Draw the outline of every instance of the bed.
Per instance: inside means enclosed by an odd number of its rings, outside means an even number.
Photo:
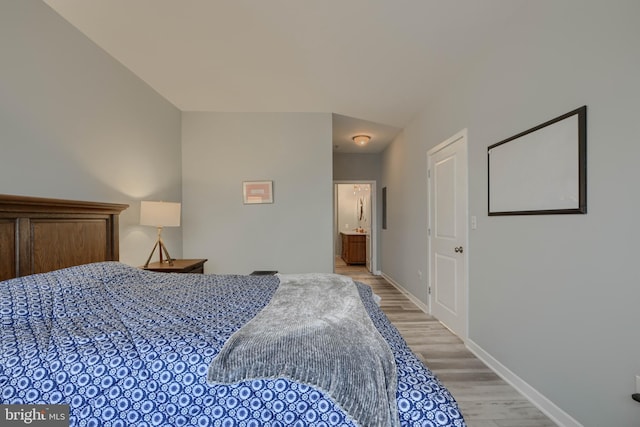
[[[452,395],[411,351],[381,310],[370,287],[338,275],[291,275],[269,276],[205,275],[150,272],[119,263],[113,249],[117,240],[117,216],[126,205],[84,205],[88,212],[68,201],[66,207],[46,213],[48,203],[59,206],[53,199],[10,198],[12,209],[2,209],[4,196],[0,196],[0,224],[15,224],[14,228],[0,227],[0,240],[22,242],[15,230],[41,220],[72,222],[98,221],[99,226],[75,229],[75,245],[105,248],[103,258],[57,268],[65,262],[58,259],[51,270],[27,274],[18,254],[28,257],[34,247],[48,247],[37,240],[47,233],[32,234],[31,249],[14,248],[13,278],[0,282],[0,320],[2,324],[2,351],[0,355],[0,404],[68,404],[70,425],[87,426],[171,425],[234,426],[414,426],[465,426],[464,420]],[[356,362],[363,367],[359,373],[339,370],[367,352],[368,344],[359,344],[359,336],[370,334],[374,341],[384,343],[391,357]],[[332,322],[339,330],[347,324],[334,320],[344,315],[353,324],[352,314],[360,309],[366,318],[357,320],[368,332],[357,332],[354,338],[335,340],[333,333],[323,335],[325,325]],[[328,286],[346,294],[337,298],[319,298],[310,293],[316,285],[320,296]],[[283,331],[289,328],[297,329],[303,348],[278,339],[290,339]],[[287,363],[262,368],[266,354]],[[317,316],[310,316],[314,299],[322,301]],[[329,355],[347,348],[351,353],[330,360]],[[35,213],[28,205],[17,208],[21,200],[38,206]],[[312,299],[301,304],[292,302],[305,297]],[[250,347],[252,327],[256,347]],[[276,374],[286,364],[285,375]],[[38,256],[47,260],[46,251]],[[317,374],[328,370],[328,377]],[[348,306],[336,300],[350,301]]]

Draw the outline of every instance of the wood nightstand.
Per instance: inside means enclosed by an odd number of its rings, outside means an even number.
[[[146,270],[155,272],[176,273],[195,273],[204,274],[204,264],[208,259],[175,259],[172,266],[165,262],[161,263],[157,262],[151,263],[146,267],[141,267]]]

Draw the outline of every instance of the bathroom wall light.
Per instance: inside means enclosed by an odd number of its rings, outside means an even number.
[[[367,144],[370,141],[371,137],[367,135],[357,135],[352,138],[355,143],[361,146],[363,146]]]

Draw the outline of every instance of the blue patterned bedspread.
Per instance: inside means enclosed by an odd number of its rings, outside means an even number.
[[[203,275],[154,273],[113,262],[92,264],[0,282],[0,313],[2,345],[0,356],[0,403],[5,404],[69,404],[71,426],[187,426],[355,426],[354,422],[321,390],[282,378],[255,380],[229,385],[210,386],[206,380],[209,364],[231,335],[266,306],[278,286],[276,276]],[[452,396],[412,352],[373,300],[369,286],[358,284],[358,289],[368,313],[394,353],[398,369],[398,407],[401,426],[465,426],[462,416]]]

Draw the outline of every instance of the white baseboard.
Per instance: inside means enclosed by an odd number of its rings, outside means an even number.
[[[560,427],[585,427],[547,398],[510,370],[478,345],[472,339],[468,338],[465,342],[466,347],[477,357],[505,381],[512,386]],[[383,273],[380,275],[410,300],[424,312],[430,315],[428,306],[418,299],[390,277]]]
[[[580,423],[514,373],[470,339],[467,339],[466,344],[467,348],[499,376],[523,395],[534,405],[539,409],[560,427],[584,427]]]
[[[397,289],[420,309],[427,314],[430,314],[428,306],[423,302],[418,299],[399,284],[387,275],[381,271],[381,276],[393,286]]]

